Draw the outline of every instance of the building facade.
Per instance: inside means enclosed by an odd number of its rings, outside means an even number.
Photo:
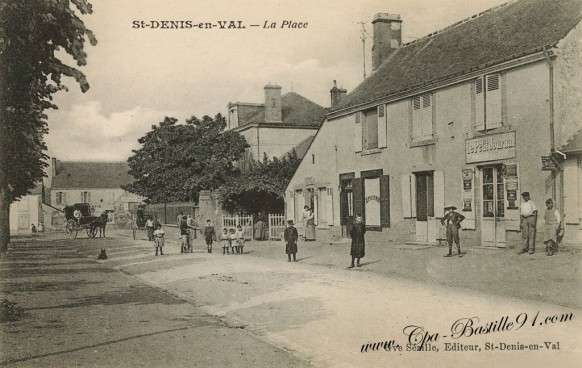
[[[61,162],[53,158],[50,166],[51,172],[51,180],[50,203],[54,208],[62,209],[66,206],[78,203],[90,203],[95,214],[99,214],[105,212],[110,213],[110,221],[114,222],[126,217],[132,205],[143,203],[143,198],[125,191],[121,187],[132,182],[133,178],[128,174],[129,168],[126,162]]]
[[[281,86],[268,84],[264,87],[265,95],[265,103],[258,103],[232,102],[228,104],[228,129],[237,131],[244,136],[250,146],[247,151],[244,158],[239,162],[240,167],[244,169],[250,160],[262,160],[265,155],[270,158],[283,156],[306,140],[311,140],[319,128],[327,110],[323,107],[292,91],[281,96]]]
[[[462,238],[471,244],[499,248],[517,246],[521,241],[519,214],[522,192],[528,190],[542,215],[546,198],[554,198],[562,212],[564,208],[564,184],[563,157],[559,151],[580,128],[582,80],[581,68],[582,6],[580,1],[520,0],[501,5],[410,43],[402,45],[400,15],[379,13],[374,19],[373,73],[329,113],[286,191],[287,216],[301,222],[301,207],[307,205],[315,209],[320,236],[345,236],[355,213],[362,213],[372,239],[432,243],[444,237],[444,228],[439,224],[446,205],[455,205],[464,216]]]

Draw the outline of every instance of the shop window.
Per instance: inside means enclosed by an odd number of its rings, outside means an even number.
[[[433,138],[433,96],[430,94],[424,94],[413,97],[411,101],[412,107],[412,129],[411,136],[413,141],[419,141],[428,140]]]
[[[475,95],[475,120],[476,130],[481,131],[497,128],[503,126],[502,117],[501,78],[499,74],[492,74],[477,78],[474,83]]]

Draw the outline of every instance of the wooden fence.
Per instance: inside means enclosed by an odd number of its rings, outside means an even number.
[[[286,220],[285,215],[279,214],[269,214],[268,228],[269,232],[269,240],[281,240],[286,227]]]

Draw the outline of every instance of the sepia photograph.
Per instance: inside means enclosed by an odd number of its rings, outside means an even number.
[[[0,367],[310,367],[323,368],[580,367],[582,353],[582,0],[0,0]]]

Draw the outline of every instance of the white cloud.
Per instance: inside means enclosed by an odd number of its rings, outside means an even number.
[[[131,154],[131,150],[139,147],[137,140],[150,130],[151,126],[163,120],[164,116],[175,116],[171,113],[137,106],[128,111],[116,112],[107,115],[103,113],[102,104],[96,101],[88,101],[72,105],[68,111],[57,111],[49,113],[49,133],[46,137],[50,155],[63,160],[116,160],[125,161]]]

